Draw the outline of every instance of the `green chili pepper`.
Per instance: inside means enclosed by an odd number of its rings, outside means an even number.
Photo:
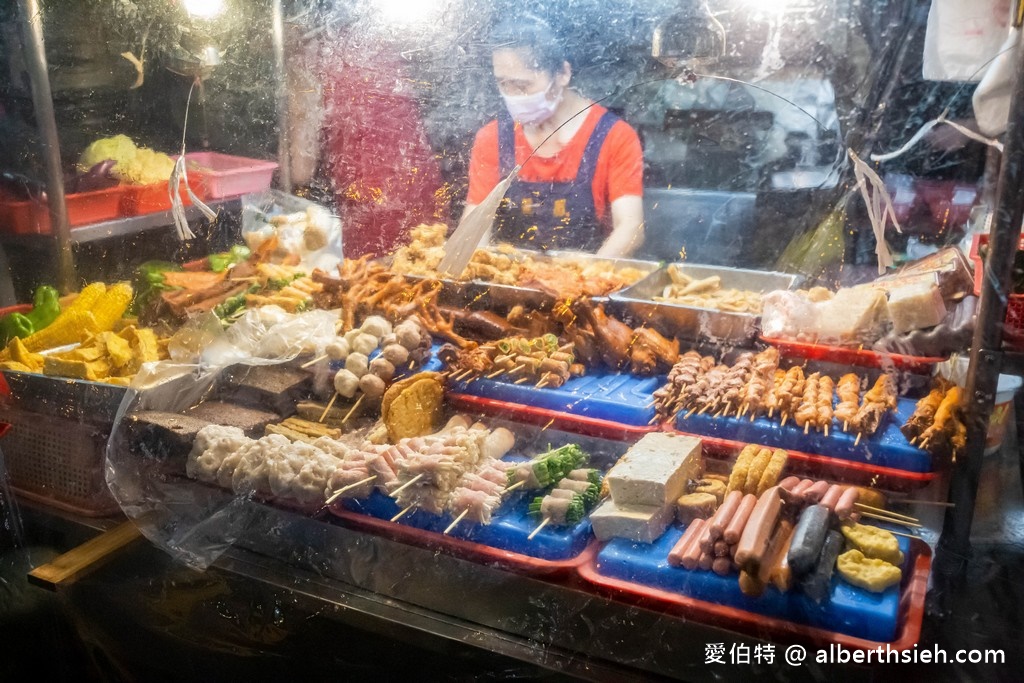
[[[11,339],[16,337],[21,338],[27,337],[33,333],[33,327],[31,322],[24,314],[18,313],[12,313],[0,318],[0,344],[6,346]]]
[[[6,345],[13,337],[25,338],[51,324],[60,313],[59,294],[55,288],[45,285],[37,288],[33,298],[33,308],[27,313],[12,313],[0,318],[0,344]]]

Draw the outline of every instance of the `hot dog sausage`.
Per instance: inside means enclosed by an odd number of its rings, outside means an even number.
[[[756,574],[763,559],[773,532],[781,514],[782,502],[777,486],[772,486],[758,500],[757,504],[752,512],[738,544],[735,561],[738,565]]]
[[[734,544],[738,542],[746,525],[751,513],[757,502],[757,498],[752,494],[746,494],[742,499],[740,505],[735,514],[726,527],[722,537],[727,543]]]
[[[687,543],[683,550],[681,562],[684,568],[691,570],[696,569],[701,553],[699,543],[699,539],[705,528],[706,524],[706,520],[698,520],[693,523],[695,524],[699,523],[698,527]]]
[[[668,559],[669,566],[681,566],[684,552],[687,545],[691,540],[699,534],[701,526],[705,520],[696,520],[689,524],[680,538],[669,552]]]
[[[712,564],[712,569],[717,575],[726,576],[732,571],[732,563],[730,559],[726,557],[716,557]]]
[[[778,483],[779,487],[791,493],[792,493],[797,484],[801,481],[799,477],[795,476],[789,476]]]
[[[743,493],[737,489],[728,493],[725,497],[722,503],[711,520],[711,536],[715,539],[721,538],[730,522],[735,515],[743,498]]]
[[[859,498],[859,491],[853,487],[848,487],[840,497],[835,507],[836,515],[842,520],[846,521],[855,510],[855,505]]]
[[[836,484],[831,486],[819,502],[833,512],[846,487]]]
[[[768,546],[758,572],[758,578],[761,582],[766,584],[770,581],[771,573],[778,565],[779,557],[788,547],[794,528],[793,523],[783,518],[777,525]]]
[[[698,568],[703,571],[708,571],[712,569],[714,558],[711,554],[707,553],[702,553],[699,559],[698,564]]]
[[[713,548],[713,555],[717,558],[729,558],[729,545],[724,541],[715,541]]]
[[[804,497],[809,504],[814,504],[820,502],[830,488],[830,484],[826,481],[817,481],[804,492]]]
[[[805,493],[816,481],[809,479],[803,479],[793,488],[792,493],[796,496],[803,497]]]

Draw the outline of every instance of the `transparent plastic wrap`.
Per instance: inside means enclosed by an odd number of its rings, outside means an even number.
[[[171,360],[144,366],[119,407],[107,446],[105,478],[112,494],[124,512],[153,543],[189,566],[205,570],[253,521],[254,509],[250,497],[186,479],[185,459],[198,426],[219,422],[212,412],[195,411],[201,405],[233,410],[258,430],[270,419],[279,419],[271,404],[255,408],[246,378],[264,368],[293,377],[307,374],[284,365],[301,354],[319,354],[334,337],[337,312],[316,311],[295,315],[268,307],[249,311],[226,331],[213,316],[194,319],[173,337],[169,346]]]
[[[246,195],[242,198],[242,235],[247,245],[255,251],[265,248],[271,238],[277,237],[276,248],[271,251],[274,262],[292,263],[308,269],[333,270],[342,260],[342,226],[340,218],[316,203],[275,190],[269,190],[261,193]]]

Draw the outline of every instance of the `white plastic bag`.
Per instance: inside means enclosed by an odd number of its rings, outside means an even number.
[[[972,103],[979,129],[984,133],[991,136],[1001,135],[1006,130],[1014,81],[1014,68],[1017,61],[1017,50],[1012,48],[1020,43],[1020,29],[1012,29],[1009,36],[1001,47],[1002,52],[985,71],[984,76],[974,92]]]
[[[925,79],[941,81],[978,81],[984,71],[983,67],[1000,51],[1009,30],[1010,3],[1005,0],[932,0],[928,18],[924,49],[922,74]]]

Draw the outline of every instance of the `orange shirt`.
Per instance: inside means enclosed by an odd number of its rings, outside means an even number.
[[[609,205],[615,200],[626,195],[642,195],[643,162],[641,145],[636,132],[624,121],[618,120],[610,130],[600,151],[592,185],[596,214],[603,223],[610,223]],[[588,112],[585,121],[566,146],[553,157],[533,157],[520,171],[520,179],[532,182],[567,182],[574,179],[587,143],[606,108],[595,104]],[[487,195],[499,182],[498,124],[495,119],[478,131],[471,154],[467,203],[474,205],[481,203]],[[515,160],[520,165],[529,156],[531,149],[520,125],[515,125]]]

